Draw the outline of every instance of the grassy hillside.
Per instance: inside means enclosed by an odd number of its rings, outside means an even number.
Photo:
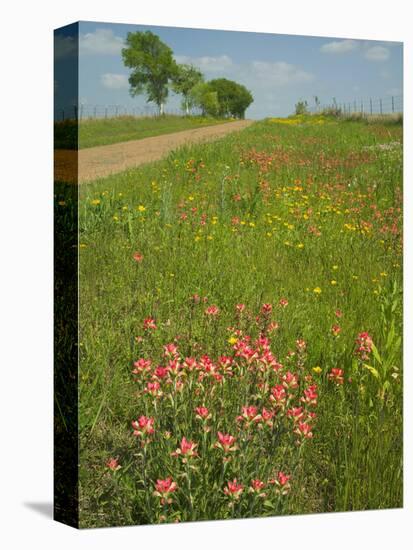
[[[167,115],[162,117],[145,117],[139,118],[128,116],[104,119],[86,119],[79,122],[69,121],[55,123],[55,149],[72,149],[76,147],[76,139],[77,127],[79,131],[79,149],[145,138],[149,137],[218,124],[226,122],[226,120],[204,117]]]

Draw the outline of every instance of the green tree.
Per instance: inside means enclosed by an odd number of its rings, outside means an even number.
[[[160,115],[164,113],[164,105],[168,96],[169,90],[169,84],[175,77],[177,73],[177,65],[173,57],[173,52],[166,44],[162,42],[158,36],[149,31],[141,32],[128,33],[126,40],[126,47],[122,49],[122,56],[125,66],[132,69],[129,79],[130,89],[131,96],[135,96],[142,93],[146,93],[148,102],[154,102],[158,106]]]
[[[191,89],[189,93],[188,100],[192,106],[198,107],[202,110],[202,114],[212,116],[218,116],[220,104],[219,106],[218,96],[217,92],[213,90],[209,83],[200,82]]]
[[[236,82],[223,78],[211,80],[209,83],[213,90],[217,92],[219,107],[219,112],[220,116],[232,116],[238,118],[244,118],[246,109],[253,101],[253,97],[250,91],[244,86]]]
[[[203,75],[197,68],[191,65],[182,64],[177,66],[178,68],[176,75],[174,76],[172,88],[175,92],[183,96],[183,108],[188,116],[189,112],[193,105],[191,103],[191,91],[195,86],[203,81]]]

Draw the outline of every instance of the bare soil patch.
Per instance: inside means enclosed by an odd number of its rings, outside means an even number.
[[[84,149],[78,151],[64,150],[54,150],[55,180],[76,183],[84,183],[146,163],[162,159],[171,151],[183,145],[218,139],[229,133],[241,130],[252,124],[252,120],[242,120],[223,124],[188,130],[143,139]]]

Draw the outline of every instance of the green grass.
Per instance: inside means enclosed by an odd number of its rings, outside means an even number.
[[[402,125],[341,121],[318,116],[266,120],[216,142],[180,149],[164,160],[80,187],[80,433],[81,525],[85,527],[168,521],[402,507],[402,362],[401,358],[402,288]],[[242,360],[234,358],[233,377],[224,373],[222,383],[209,375],[200,382],[192,371],[183,376],[182,391],[171,373],[161,383],[164,395],[157,400],[142,392],[154,373],[132,376],[133,362],[144,357],[164,366],[163,345],[175,341],[182,357],[209,355],[215,362],[220,355],[234,356],[234,340],[243,338],[237,330],[256,339],[262,330],[271,340],[271,350],[283,366],[281,370],[261,372],[257,364],[249,370]],[[288,370],[298,375],[299,387],[291,392],[291,405],[301,406],[300,398],[311,383],[318,386],[317,418],[310,422],[314,436],[297,446],[291,420],[280,408],[273,427],[242,429],[235,418],[247,404],[271,409],[270,390]],[[252,478],[266,482],[280,470],[292,476],[288,495],[277,494],[277,485],[267,484],[264,499],[247,490]],[[132,436],[131,421],[142,415],[156,418],[153,440],[142,448],[139,437]],[[170,505],[161,506],[153,492],[155,481],[170,476],[179,484]],[[215,444],[218,431],[234,435],[240,448],[226,464]],[[190,460],[191,468],[172,455],[183,436],[197,443],[199,456]],[[375,345],[362,361],[355,353],[355,340],[361,331],[369,332]],[[245,487],[239,499],[232,502],[222,488],[235,477]],[[212,412],[209,433],[195,417],[194,407],[204,405]],[[337,384],[328,377],[333,367],[343,369],[344,384]],[[118,458],[122,468],[114,473],[105,464],[109,458]],[[219,307],[219,316],[209,318],[203,310],[214,303]],[[273,304],[270,320],[260,313],[263,303]],[[143,330],[144,319],[152,317],[158,329]],[[241,319],[234,312],[238,302],[247,306]],[[306,351],[297,346],[297,339],[306,341]],[[135,251],[144,257],[139,263],[132,259]],[[269,333],[269,320],[280,325]],[[286,308],[278,305],[281,298],[289,300]],[[334,325],[341,327],[337,337],[331,332]],[[195,304],[192,295],[201,297]]]
[[[55,123],[55,149],[72,149],[77,148],[77,130],[80,149],[151,137],[170,133],[223,123],[229,120],[215,119],[209,117],[165,115],[161,117],[146,117],[138,118],[130,116],[124,116],[116,118],[86,119],[79,122],[69,121]]]

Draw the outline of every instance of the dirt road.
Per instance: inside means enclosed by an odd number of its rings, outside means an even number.
[[[58,150],[54,152],[55,180],[83,183],[150,162],[162,159],[171,151],[183,145],[213,140],[224,136],[229,133],[240,130],[252,124],[252,120],[242,120],[223,124],[188,130],[143,139],[84,149],[78,151]],[[76,160],[78,154],[78,175]]]

